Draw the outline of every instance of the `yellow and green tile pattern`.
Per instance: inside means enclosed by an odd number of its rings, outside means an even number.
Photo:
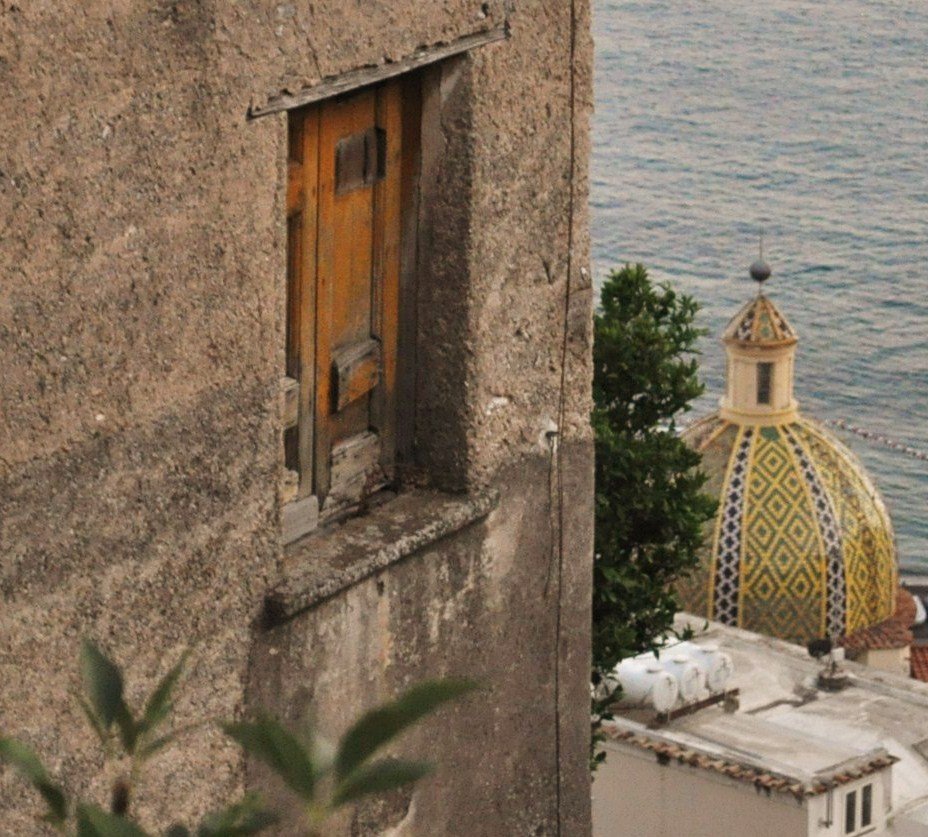
[[[733,424],[713,415],[686,430],[685,439],[703,454],[703,469],[710,475],[707,489],[721,500],[716,520],[708,527],[700,566],[676,586],[684,609],[732,625],[800,643],[823,636],[839,637],[887,619],[892,614],[897,580],[896,558],[891,524],[885,506],[862,466],[845,446],[819,424],[804,417],[788,424],[756,427]]]

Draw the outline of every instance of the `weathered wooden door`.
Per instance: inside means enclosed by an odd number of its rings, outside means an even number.
[[[290,159],[288,201],[288,306],[287,375],[298,382],[294,422],[285,435],[287,467],[299,475],[298,498],[316,495],[326,510],[348,505],[390,480],[394,471],[396,422],[396,385],[401,223],[402,100],[400,83],[393,82],[290,114]]]

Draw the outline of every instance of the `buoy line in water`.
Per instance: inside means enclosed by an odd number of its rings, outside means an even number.
[[[905,443],[884,435],[850,423],[842,419],[826,419],[817,419],[822,423],[856,435],[872,443],[884,446],[916,460],[928,462],[928,452],[917,449]],[[697,420],[682,422],[676,425],[677,432],[681,433]]]
[[[822,419],[823,423],[854,434],[869,441],[876,443],[897,451],[917,460],[928,462],[928,452],[923,451],[879,433],[854,425],[842,419]]]

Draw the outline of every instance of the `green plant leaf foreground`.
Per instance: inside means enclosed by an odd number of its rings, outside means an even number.
[[[331,803],[333,808],[343,805],[369,794],[389,791],[418,780],[429,774],[433,768],[429,763],[389,759],[385,759],[359,767],[336,787]]]
[[[312,759],[304,746],[276,720],[267,715],[260,715],[256,721],[223,724],[224,731],[235,740],[250,754],[266,763],[288,786],[307,802],[313,800],[317,771]]]
[[[77,813],[77,837],[150,837],[147,833],[135,824],[121,817],[106,812],[94,804],[83,804],[78,806]]]
[[[116,722],[119,732],[121,741],[127,754],[134,754],[140,731],[131,712],[123,701],[116,715]]]
[[[197,832],[197,837],[244,837],[258,833],[277,822],[278,818],[264,808],[259,796],[253,793],[245,796],[241,801],[230,806],[225,809],[211,814],[206,817]]]
[[[97,716],[104,730],[108,730],[125,707],[123,699],[123,682],[121,673],[118,667],[100,651],[98,647],[88,640],[84,640],[80,651],[80,666],[82,678],[89,705]]]
[[[364,715],[345,733],[340,742],[336,758],[336,775],[339,780],[344,780],[381,747],[416,722],[443,704],[475,689],[477,684],[470,680],[458,679],[442,679],[423,682],[411,688],[393,702],[374,709]]]
[[[77,694],[76,699],[82,710],[89,724],[98,737],[102,747],[106,750],[108,745],[108,733],[103,727],[100,720],[86,699],[83,695]]]
[[[146,703],[139,726],[142,733],[149,733],[167,718],[173,707],[173,692],[186,666],[190,651],[185,651],[179,660],[160,682]]]
[[[472,681],[450,679],[421,683],[394,700],[367,713],[346,733],[336,754],[314,745],[312,728],[294,734],[268,714],[259,715],[255,720],[224,725],[222,729],[253,757],[267,764],[303,801],[303,823],[308,835],[319,836],[335,809],[369,794],[386,792],[425,777],[432,769],[431,764],[389,758],[370,763],[371,754],[437,707],[476,688]],[[119,755],[112,750],[114,723],[124,750],[132,757],[132,771],[113,782],[109,811],[93,803],[79,802],[71,806],[62,788],[52,780],[38,757],[27,745],[0,735],[0,762],[9,764],[39,791],[48,806],[44,820],[61,832],[76,837],[151,837],[130,815],[130,802],[142,762],[175,738],[181,730],[172,730],[156,737],[150,733],[171,714],[173,691],[183,671],[186,654],[159,683],[137,721],[123,698],[124,689],[122,671],[91,642],[82,643],[80,662],[84,693],[76,697],[110,758]],[[176,822],[162,833],[167,837],[235,837],[258,834],[278,821],[277,814],[265,808],[258,795],[248,794],[239,801],[207,816],[195,830]],[[341,770],[341,774],[326,782],[324,796],[318,798],[319,779]]]
[[[11,738],[0,737],[0,761],[10,764],[19,774],[33,785],[42,797],[48,809],[45,820],[52,824],[62,824],[67,816],[67,799],[59,785],[52,781],[43,765],[31,748]]]

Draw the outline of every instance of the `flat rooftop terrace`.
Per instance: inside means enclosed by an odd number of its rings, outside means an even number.
[[[849,685],[838,693],[818,689],[817,678],[824,664],[810,657],[805,648],[680,613],[676,626],[679,631],[689,626],[695,632],[694,643],[714,645],[731,656],[735,670],[727,689],[739,689],[739,707],[734,713],[717,704],[671,720],[657,728],[649,728],[638,710],[618,715],[611,736],[710,769],[800,796],[824,792],[825,783],[840,783],[893,765],[893,814],[904,812],[915,818],[928,817],[928,684],[847,662],[842,664],[849,677]]]

